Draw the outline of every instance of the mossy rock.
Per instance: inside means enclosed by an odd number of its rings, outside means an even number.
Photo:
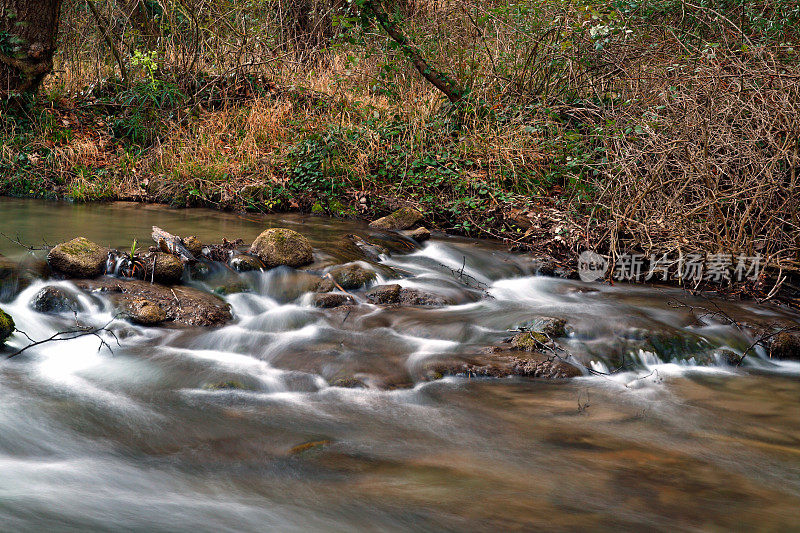
[[[362,287],[376,280],[376,273],[357,264],[350,264],[333,268],[330,272],[331,277],[340,287],[346,290],[354,290]]]
[[[48,262],[53,269],[74,278],[89,279],[102,275],[105,271],[109,250],[82,237],[79,237],[56,246],[48,253]]]
[[[410,207],[403,207],[386,216],[374,221],[369,224],[372,228],[387,230],[405,230],[411,228],[420,221],[423,217],[422,213],[415,209]]]
[[[238,254],[229,260],[229,266],[238,272],[261,271],[264,267],[264,266],[260,259],[254,256],[245,254]]]
[[[183,274],[184,266],[182,260],[177,256],[169,253],[161,252],[154,252],[146,255],[143,260],[145,271],[144,279],[147,281],[153,280],[159,283],[166,284],[175,284],[181,281]]]
[[[146,326],[153,326],[164,322],[167,318],[166,311],[157,303],[140,298],[136,298],[127,302],[125,306],[125,314],[132,322]]]
[[[344,204],[337,200],[333,199],[329,201],[328,206],[329,211],[335,216],[342,217],[348,216],[352,211]]]
[[[541,344],[547,343],[549,339],[547,335],[543,333],[534,331],[526,331],[516,334],[511,340],[511,344],[514,349],[528,351],[536,350],[541,348]]]
[[[7,339],[15,330],[15,324],[11,316],[6,313],[2,310],[0,310],[0,345],[2,345]]]
[[[182,239],[183,245],[193,256],[197,257],[202,254],[203,244],[196,236],[187,236]]]
[[[308,239],[297,232],[287,228],[273,228],[263,232],[254,240],[249,252],[256,256],[269,268],[285,265],[294,268],[313,263],[313,249]]]
[[[800,332],[783,331],[774,336],[771,341],[769,347],[770,356],[777,359],[790,360],[800,360]]]

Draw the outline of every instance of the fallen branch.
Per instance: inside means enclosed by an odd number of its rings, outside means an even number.
[[[116,316],[103,326],[94,328],[77,324],[75,329],[57,332],[45,339],[37,341],[33,340],[28,334],[18,329],[14,330],[25,336],[31,342],[28,345],[6,356],[6,359],[10,359],[19,355],[29,349],[49,342],[70,340],[86,336],[94,336],[100,340],[100,344],[98,352],[105,346],[113,356],[113,351],[108,343],[100,334],[102,332],[107,332],[114,338],[118,346],[121,346],[120,342],[115,333],[107,327],[117,318]]]

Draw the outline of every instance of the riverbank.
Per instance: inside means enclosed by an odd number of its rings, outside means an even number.
[[[331,25],[309,49],[281,41],[281,55],[254,50],[266,62],[220,70],[217,61],[227,57],[225,29],[206,27],[197,34],[219,35],[218,49],[204,49],[192,70],[182,69],[185,47],[132,56],[124,81],[115,76],[116,63],[108,64],[103,35],[88,43],[65,40],[56,71],[29,108],[1,112],[0,194],[85,202],[123,200],[254,213],[302,212],[371,221],[405,205],[420,210],[428,227],[452,234],[498,239],[519,250],[550,256],[574,267],[579,252],[593,249],[614,262],[627,253],[669,259],[674,280],[685,256],[759,257],[762,267],[753,279],[714,288],[751,297],[800,297],[800,178],[800,70],[796,6],[785,2],[763,7],[747,3],[735,19],[719,18],[714,8],[659,1],[643,5],[584,2],[560,4],[536,0],[517,5],[450,7],[417,3],[401,10],[406,29],[424,54],[468,88],[458,102],[447,100],[417,72],[378,27],[334,24],[328,12],[319,23]],[[285,29],[270,13],[236,12],[245,21],[258,20],[250,44],[267,42]],[[81,7],[70,7],[64,14],[68,23],[95,32]],[[96,54],[97,64],[88,69],[84,47]],[[697,290],[709,279],[685,284]]]

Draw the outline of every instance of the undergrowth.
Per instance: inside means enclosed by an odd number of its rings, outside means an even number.
[[[64,35],[58,75],[51,78],[38,100],[22,112],[1,113],[0,193],[82,201],[123,199],[263,212],[298,210],[335,216],[372,218],[409,203],[424,212],[428,224],[460,234],[490,236],[564,252],[590,247],[612,254],[633,249],[648,253],[675,253],[691,247],[703,252],[762,253],[773,266],[789,271],[800,269],[800,178],[800,9],[794,1],[742,2],[731,0],[557,0],[438,2],[396,2],[394,17],[426,57],[460,82],[469,96],[459,103],[448,103],[407,61],[402,51],[375,24],[353,18],[334,0],[313,2],[314,28],[278,26],[275,12],[230,0],[224,15],[239,20],[251,39],[233,48],[225,26],[214,23],[219,0],[201,6],[203,16],[185,17],[148,52],[146,36],[126,32],[130,79],[124,83],[114,76],[114,64],[79,5],[65,13],[65,29],[93,36],[81,44]],[[112,3],[104,6],[110,19],[115,16]]]

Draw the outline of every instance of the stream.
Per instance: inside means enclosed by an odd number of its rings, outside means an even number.
[[[80,236],[119,250],[151,245],[151,225],[208,242],[242,238],[247,245],[267,227],[289,227],[310,238],[316,262],[305,269],[322,274],[333,265],[354,260],[336,244],[346,234],[385,239],[392,252],[365,266],[376,270],[379,282],[445,295],[452,304],[439,307],[382,307],[366,303],[363,290],[353,292],[359,304],[347,310],[314,308],[308,294],[293,294],[291,268],[242,273],[236,281],[247,290],[224,295],[234,319],[220,328],[142,327],[116,317],[106,295],[81,292],[68,280],[38,280],[0,305],[26,334],[37,341],[75,325],[75,315],[37,313],[29,304],[40,289],[53,284],[73,294],[79,303],[78,322],[96,327],[109,323],[109,332],[36,346],[0,365],[0,531],[346,531],[605,530],[797,530],[800,523],[800,362],[770,360],[760,347],[735,367],[725,362],[725,353],[744,353],[753,337],[699,306],[740,320],[800,324],[800,316],[774,306],[696,298],[675,287],[590,283],[540,275],[531,256],[508,253],[501,244],[439,235],[419,245],[383,236],[359,222],[297,215],[246,215],[125,203],[83,205],[0,198],[0,227],[7,236],[31,245],[54,244]],[[430,362],[484,353],[539,317],[565,318],[570,334],[558,342],[584,375],[568,380],[428,375],[425,370]],[[0,237],[0,253],[15,260],[44,255]],[[16,332],[5,350],[19,350],[30,342]],[[189,283],[204,290],[215,289],[207,280]],[[224,382],[242,383],[242,388],[209,387]],[[622,371],[611,372],[620,360],[628,363]]]

